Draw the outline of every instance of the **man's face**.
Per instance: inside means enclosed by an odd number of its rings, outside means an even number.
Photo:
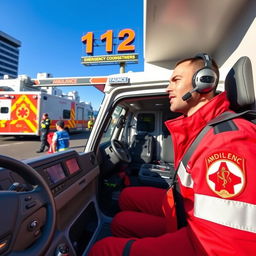
[[[170,81],[168,86],[167,89],[168,94],[169,92],[170,106],[170,110],[174,112],[178,112],[184,114],[184,115],[188,115],[193,111],[197,104],[200,97],[201,96],[197,93],[192,93],[192,97],[189,100],[185,101],[182,98],[185,94],[189,92],[193,89],[192,82],[192,78],[195,72],[196,72],[196,68],[189,62],[191,61],[186,61],[177,65],[173,72],[172,76],[170,77]]]

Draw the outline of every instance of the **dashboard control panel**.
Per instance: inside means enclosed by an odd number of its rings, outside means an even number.
[[[60,160],[53,161],[51,162],[35,168],[44,178],[49,185],[50,188],[54,196],[58,194],[64,190],[81,177],[83,174],[82,168],[80,167],[79,160],[75,155],[71,155],[64,158]]]
[[[24,161],[29,165],[43,177],[49,186],[54,196],[56,196],[78,180],[84,175],[90,171],[97,163],[91,159],[95,158],[93,153],[89,153],[79,154],[74,150],[69,150],[64,152],[55,154],[47,155],[47,157],[42,157],[28,160]],[[0,168],[0,190],[11,190],[19,191],[20,186],[25,192],[26,189],[30,190],[33,187],[24,180],[17,174],[7,169]]]

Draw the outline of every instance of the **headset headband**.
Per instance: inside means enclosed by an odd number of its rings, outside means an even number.
[[[212,68],[212,59],[208,54],[204,53],[200,53],[198,54],[194,57],[195,59],[198,58],[202,59],[204,62],[205,67]]]
[[[196,55],[193,59],[202,59],[204,62],[204,67],[195,72],[192,78],[192,81],[193,89],[185,94],[182,98],[185,101],[189,100],[192,96],[192,93],[196,91],[197,92],[201,94],[208,93],[214,89],[217,86],[218,82],[218,77],[215,71],[213,70],[212,59],[208,54],[202,53],[200,53]]]

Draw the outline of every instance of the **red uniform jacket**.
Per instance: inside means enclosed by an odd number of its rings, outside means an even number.
[[[229,103],[224,92],[217,96],[191,116],[187,117],[182,116],[174,120],[170,120],[165,123],[171,134],[174,143],[175,161],[175,167],[179,166],[178,175],[182,194],[184,198],[185,209],[187,216],[188,224],[187,228],[190,233],[198,255],[219,255],[227,256],[231,255],[242,256],[256,255],[256,126],[248,121],[241,118],[233,119],[234,126],[232,131],[227,131],[216,133],[211,129],[204,137],[185,167],[180,162],[184,153],[207,122],[229,109]]]

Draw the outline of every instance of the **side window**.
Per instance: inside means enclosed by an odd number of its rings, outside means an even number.
[[[117,125],[120,117],[125,114],[125,109],[119,106],[117,106],[114,110],[111,116],[110,120],[106,129],[101,139],[101,140],[100,144],[106,142],[111,141],[111,140],[116,129],[118,128]]]
[[[70,110],[63,110],[63,119],[70,119]]]
[[[12,100],[6,99],[4,100],[0,100],[0,120],[11,120],[11,112]]]
[[[152,113],[139,113],[137,117],[137,131],[140,132],[154,132],[155,128],[155,115]]]
[[[9,108],[7,107],[1,107],[0,109],[0,113],[5,114],[9,113]]]

